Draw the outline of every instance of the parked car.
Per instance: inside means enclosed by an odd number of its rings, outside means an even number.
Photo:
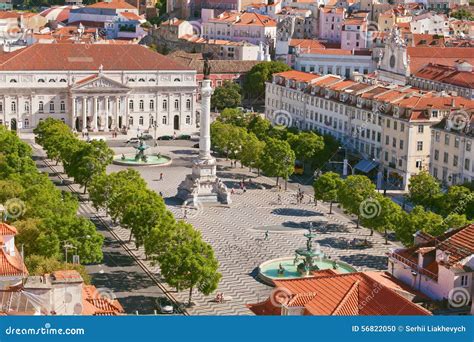
[[[133,137],[129,139],[128,139],[126,143],[128,144],[132,144],[139,143],[140,141],[138,137]]]
[[[150,134],[142,134],[141,137],[143,140],[152,140],[153,138],[154,137]]]
[[[173,305],[169,299],[165,297],[161,297],[158,299],[159,311],[160,313],[165,314],[173,314],[175,310]]]
[[[165,136],[161,136],[156,139],[158,140],[173,140],[173,137],[168,135],[163,135]]]
[[[184,135],[179,135],[177,138],[177,139],[182,140],[190,140],[191,138],[191,136],[190,135],[182,134]]]

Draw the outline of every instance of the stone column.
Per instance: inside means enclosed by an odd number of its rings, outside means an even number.
[[[130,100],[128,96],[126,97],[125,98],[125,104],[124,102],[125,110],[125,119],[123,119],[122,124],[124,124],[128,131],[129,127],[129,117],[130,113],[129,106],[129,100]]]
[[[72,120],[71,125],[74,132],[76,129],[75,123],[76,119],[76,97],[74,96],[72,96],[72,104],[71,108],[72,114]]]
[[[109,130],[109,96],[106,96],[105,99],[105,118],[104,122],[105,124],[104,128],[104,132],[108,132]]]
[[[83,96],[85,97],[82,97],[82,104],[83,118],[83,122],[82,127],[83,131],[87,131],[87,103],[88,105],[87,97]]]
[[[118,97],[115,97],[115,122],[113,127],[114,129],[118,129],[119,119],[119,111],[120,111],[119,107],[120,97],[116,96]]]
[[[95,132],[99,131],[98,130],[97,120],[98,114],[97,107],[98,103],[98,99],[97,96],[94,96],[93,99],[93,113],[92,126],[92,130]]]
[[[201,114],[200,137],[200,144],[199,142],[200,150],[199,157],[202,159],[212,159],[210,152],[211,148],[210,133],[210,124],[211,96],[213,92],[211,85],[211,80],[207,79],[202,80],[202,84],[201,95],[202,93],[201,106],[202,110]]]

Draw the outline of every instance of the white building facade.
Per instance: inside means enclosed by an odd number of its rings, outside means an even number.
[[[142,46],[131,44],[122,45],[108,44],[36,44],[8,56],[0,68],[0,122],[11,129],[29,131],[35,128],[41,120],[51,117],[62,120],[76,131],[103,131],[118,130],[136,133],[151,131],[157,134],[196,133],[196,71],[175,62]]]

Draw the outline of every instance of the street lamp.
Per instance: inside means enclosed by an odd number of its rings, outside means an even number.
[[[60,241],[60,243],[63,243],[63,247],[65,251],[65,261],[67,264],[68,260],[68,250],[71,249],[76,249],[78,248],[69,242],[70,239],[67,239],[65,240]],[[76,240],[86,239],[90,239],[92,237],[89,235],[85,235],[87,236],[75,238],[77,239]]]

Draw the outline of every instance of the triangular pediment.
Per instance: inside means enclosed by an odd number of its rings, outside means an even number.
[[[119,90],[127,91],[131,89],[121,83],[99,74],[95,74],[77,81],[72,87],[72,90],[90,91],[97,90],[114,90],[121,91]]]

